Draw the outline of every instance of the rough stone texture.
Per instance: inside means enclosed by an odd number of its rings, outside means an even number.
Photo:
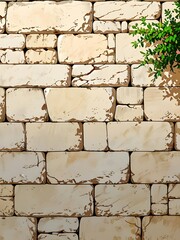
[[[105,65],[74,65],[72,69],[72,76],[74,77],[72,81],[72,85],[75,86],[81,87],[86,86],[84,87],[93,86],[115,86],[113,87],[120,86],[128,86],[130,80],[130,76],[129,71],[130,69],[128,65],[118,65],[120,64],[112,65],[107,64]]]
[[[169,202],[169,215],[180,215],[180,199],[170,199]]]
[[[137,20],[141,18],[142,16],[146,16],[148,20],[149,19],[157,19],[160,15],[161,10],[161,6],[160,3],[154,2],[149,2],[151,3],[145,2],[141,2],[131,1],[127,2],[121,1],[111,1],[109,2],[103,2],[95,3],[94,6],[94,15],[95,19],[102,20],[111,20],[115,21],[130,20]]]
[[[91,3],[85,2],[76,1],[58,2],[39,2],[36,1],[32,2],[22,3],[24,4],[18,3],[11,3],[8,8],[6,22],[6,29],[8,33],[51,33],[58,32],[83,33],[90,32],[92,28],[91,23],[92,14],[91,11]]]
[[[88,184],[94,183],[92,184],[105,183],[124,183],[128,182],[129,176],[129,158],[128,153],[116,152],[77,152],[73,153],[73,152],[66,153],[62,152],[63,153],[48,153],[46,161],[47,161],[47,177],[49,182],[55,184],[53,183],[70,184]]]
[[[17,184],[26,183],[43,183],[45,180],[45,158],[44,154],[40,153],[22,152],[0,152],[0,182],[1,184],[8,183],[19,183]]]
[[[115,62],[107,58],[113,55],[114,55],[114,50],[110,49],[108,49],[107,42],[107,38],[105,35],[99,34],[80,34],[76,35],[70,34],[63,34],[65,35],[60,35],[58,38],[58,58],[60,63],[76,64],[77,63],[85,64],[100,63],[112,63]]]
[[[24,52],[20,50],[14,50],[9,49],[5,50],[0,50],[0,62],[4,64],[18,64],[25,63],[25,61]]]
[[[0,197],[0,216],[12,216],[14,213],[14,205],[13,198],[11,197]],[[1,234],[0,236],[1,238]]]
[[[127,33],[128,31],[128,23],[125,21],[124,20],[121,24],[121,32],[123,33]]]
[[[171,121],[175,122],[176,121],[180,121],[180,87],[173,87],[169,88],[161,87],[160,88],[152,87],[153,88],[149,88],[145,89],[144,94],[144,108],[145,116],[147,120],[158,121]]]
[[[14,190],[13,185],[9,185],[3,184],[4,185],[0,185],[0,197],[12,197],[14,194]]]
[[[66,233],[62,234],[53,234],[55,235],[47,234],[41,234],[38,236],[38,240],[78,240],[78,235],[74,233]]]
[[[153,184],[151,187],[151,202],[154,203],[161,203],[159,204],[167,203],[167,185],[163,184]]]
[[[175,136],[174,145],[176,150],[180,150],[180,123],[179,122],[175,124]]]
[[[23,49],[25,46],[25,36],[22,34],[0,34],[0,49],[17,49],[15,48],[19,49]]]
[[[143,122],[139,123],[127,122],[111,122],[107,124],[108,138],[109,148],[114,151],[118,150],[119,151],[159,151],[168,150],[172,149],[173,141],[173,124],[171,124],[167,122]],[[138,141],[134,136],[138,136]]]
[[[165,239],[169,240],[173,239],[174,240],[179,240],[179,232],[180,218],[177,216],[152,216],[147,216],[143,218],[142,223],[142,228],[143,230],[142,235],[142,239],[144,240],[148,239],[149,240],[161,240]]]
[[[25,55],[26,63],[31,64],[53,64],[57,63],[57,54],[56,50],[49,50],[39,49],[35,50],[29,49],[31,50],[26,51]]]
[[[179,171],[179,164],[180,152],[176,152],[174,151],[172,152],[146,152],[132,153],[131,158],[131,169],[132,173],[131,177],[133,182],[138,183],[178,183],[180,182]]]
[[[82,148],[82,125],[79,123],[27,123],[26,126],[27,149],[27,150],[32,151],[66,151],[66,150],[70,151],[74,151],[81,150]]]
[[[121,27],[120,22],[112,21],[94,21],[93,24],[93,29],[94,33],[105,33],[103,34],[112,33],[119,33],[121,31]]]
[[[115,90],[112,88],[93,88],[89,89],[85,88],[61,88],[63,89],[57,88],[46,88],[45,91],[45,96],[47,104],[48,112],[51,120],[54,121],[64,122],[65,121],[108,121],[112,120],[115,108]],[[53,103],[56,102],[56,105]]]
[[[37,220],[34,218],[20,217],[14,216],[16,217],[5,217],[7,218],[1,217],[0,220],[0,239],[5,240],[14,240],[14,237],[19,240],[29,240],[36,239],[36,226]]]
[[[39,220],[38,227],[38,232],[46,233],[53,232],[76,232],[78,229],[79,225],[78,218],[73,218],[55,217],[45,217],[47,218],[42,218]]]
[[[160,215],[158,216],[163,215],[167,215],[168,213],[168,205],[166,204],[152,204],[151,207],[151,211],[152,215]]]
[[[117,105],[116,107],[115,116],[115,120],[118,121],[139,121],[137,122],[143,121],[143,106],[139,105]]]
[[[0,143],[0,150],[3,151],[20,151],[24,149],[25,145],[24,127],[25,126],[21,123],[0,123],[0,134],[1,138]]]
[[[5,87],[58,87],[62,87],[69,86],[70,84],[70,67],[66,65],[12,65],[0,65],[0,86]]]
[[[80,186],[82,185],[76,186],[70,185],[68,186],[64,185],[60,186],[50,185],[40,185],[42,186],[34,185],[17,185],[15,188],[15,211],[17,215],[25,216],[45,216],[49,215],[58,216],[71,216],[75,217],[86,216],[91,216],[93,212],[93,208],[92,187],[90,186]],[[48,196],[50,196],[47,202],[43,200]]]
[[[89,218],[82,218],[80,222],[80,240],[95,240],[99,239],[108,240],[113,240],[117,239],[121,240],[130,239],[135,239],[140,240],[140,227],[141,223],[140,222],[140,218],[134,217],[107,217],[109,218],[103,217],[91,217]]]
[[[27,34],[26,41],[26,48],[30,49],[33,48],[31,49],[49,48],[47,49],[55,48],[57,45],[57,36],[54,34],[29,34],[28,36]]]
[[[5,119],[5,89],[1,88],[0,89],[0,122],[4,121]]]
[[[7,3],[5,2],[0,2],[0,33],[3,33],[5,29],[5,19],[7,8]]]
[[[101,216],[128,215],[141,216],[148,215],[150,212],[150,189],[148,185],[140,184],[142,185],[134,184],[127,184],[125,185],[98,185],[95,187],[96,213],[97,216]]]
[[[42,89],[26,88],[9,88],[6,92],[6,113],[8,121],[12,122],[16,121],[17,122],[35,122],[33,121],[39,122],[43,122],[47,120],[48,116],[47,109],[44,97],[43,91]]]
[[[180,184],[169,184],[168,191],[168,198],[180,198]]]
[[[141,104],[143,100],[143,88],[133,87],[119,87],[121,88],[117,88],[117,102],[120,104]]]

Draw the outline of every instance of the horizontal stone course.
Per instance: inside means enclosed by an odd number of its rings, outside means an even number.
[[[14,214],[14,205],[13,198],[11,197],[0,197],[0,216],[13,216]]]
[[[23,49],[25,46],[25,36],[22,34],[0,34],[0,49]]]
[[[26,63],[29,64],[56,64],[57,62],[57,54],[56,50],[52,49],[48,50],[40,49],[32,50],[34,49],[28,49],[30,50],[26,51],[25,55]]]
[[[14,189],[13,185],[5,184],[1,185],[0,186],[0,197],[10,197],[14,195]]]
[[[31,49],[46,48],[50,49],[48,48],[55,48],[57,45],[57,35],[53,34],[30,34],[26,36],[26,48]]]
[[[38,240],[78,240],[78,235],[74,233],[63,233],[59,234],[52,234],[54,235],[50,234],[42,234],[38,235]]]

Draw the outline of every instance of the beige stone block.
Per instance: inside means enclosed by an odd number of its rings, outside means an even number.
[[[99,239],[108,240],[113,240],[117,239],[121,240],[130,239],[135,239],[140,240],[140,229],[141,225],[140,218],[136,217],[94,217],[86,218],[86,217],[81,219],[80,224],[80,240],[95,240]]]
[[[108,34],[107,36],[108,44],[108,48],[112,49],[115,48],[115,35],[113,34]]]
[[[19,240],[29,240],[36,239],[36,224],[37,220],[35,218],[19,217],[15,216],[13,217],[1,217],[0,220],[0,235],[1,239],[6,240],[14,240],[14,237]]]
[[[96,19],[93,23],[93,29],[94,33],[105,33],[103,34],[112,33],[117,33],[121,31],[121,29],[120,22],[116,21],[96,21]]]
[[[5,2],[0,2],[0,33],[3,33],[5,29],[5,19],[7,8],[7,3]]]
[[[160,204],[167,203],[167,185],[163,184],[153,184],[151,187],[151,199],[152,203]]]
[[[140,20],[136,20],[134,21],[129,22],[128,27],[129,32],[133,32],[134,31],[133,26],[135,26],[137,23],[139,28],[141,26],[142,27],[141,23],[143,22]],[[149,24],[155,23],[159,23],[159,21],[157,20],[146,20],[146,23],[151,23]],[[147,27],[145,26],[143,26],[143,29],[147,29]]]
[[[19,122],[43,122],[47,120],[48,118],[47,107],[45,101],[44,95],[42,89],[28,88],[9,88],[6,92],[6,113],[8,121],[12,122],[14,121]]]
[[[168,189],[168,198],[180,198],[180,184],[169,184]]]
[[[74,77],[72,80],[72,85],[75,86],[82,86],[80,87],[86,86],[84,87],[91,86],[112,86],[116,87],[121,86],[128,86],[130,80],[129,67],[128,65],[123,65],[117,64],[111,65],[107,64],[105,65],[74,65],[72,68],[72,76]]]
[[[27,123],[26,126],[27,148],[27,150],[32,151],[77,151],[82,149],[82,125],[79,123]]]
[[[11,197],[0,197],[0,216],[12,216],[14,213],[14,205],[13,198]],[[0,236],[1,238],[1,234],[0,232]]]
[[[93,201],[92,192],[93,188],[89,185],[75,185],[77,186],[71,185],[40,185],[42,186],[34,185],[17,185],[15,188],[15,211],[16,215],[27,216],[29,215],[34,216],[57,216],[72,217],[91,216],[93,213]],[[44,201],[47,197],[49,195],[48,201]]]
[[[41,87],[43,88],[48,86],[51,87],[62,87],[69,86],[70,84],[70,67],[66,65],[40,65],[36,64],[38,65],[0,65],[0,85],[4,87]]]
[[[142,184],[141,185],[135,184],[122,184],[118,185],[97,185],[95,188],[96,211],[96,216],[103,216],[124,215],[124,216],[128,215],[141,216],[148,215],[150,212],[150,189],[148,185]]]
[[[180,199],[169,199],[169,215],[180,215]]]
[[[74,233],[65,233],[61,234],[53,234],[55,235],[49,234],[42,234],[38,235],[38,240],[78,240],[78,235]]]
[[[0,34],[0,49],[8,49],[6,48],[13,49],[23,49],[25,46],[25,36],[22,34]]]
[[[179,182],[180,179],[179,174],[179,164],[180,152],[173,151],[171,152],[137,152],[132,153],[131,157],[131,161],[132,181],[136,183],[174,183]]]
[[[163,239],[172,240],[179,240],[179,232],[180,218],[176,216],[147,216],[143,218],[142,223],[142,231],[143,229],[142,235],[142,239],[144,240],[148,239],[149,240],[165,240]]]
[[[58,38],[58,58],[60,63],[74,64],[78,63],[82,64],[103,63],[113,63],[110,61],[108,61],[108,56],[110,56],[114,54],[114,50],[108,48],[107,36],[100,34],[80,34],[76,35],[70,34],[63,34],[65,35],[60,35]]]
[[[141,104],[143,101],[143,88],[137,87],[119,87],[121,88],[117,88],[117,102],[120,104]]]
[[[26,63],[31,64],[53,64],[57,63],[57,54],[56,50],[52,49],[50,50],[40,49],[32,50],[34,49],[30,49],[26,51],[25,55]]]
[[[160,3],[155,2],[151,3],[138,1],[131,1],[127,2],[121,1],[110,1],[108,2],[99,2],[94,4],[94,15],[95,19],[100,20],[114,20],[118,21],[127,20],[135,20],[139,19],[143,16],[147,16],[147,19],[156,19],[160,16],[161,12],[161,7]]]
[[[26,41],[26,48],[30,49],[33,48],[31,49],[45,48],[49,49],[54,48],[57,46],[57,36],[54,34],[29,34],[28,36],[27,34]]]
[[[79,224],[78,218],[73,218],[55,217],[44,217],[46,218],[41,218],[38,223],[38,232],[48,233],[53,232],[76,232],[78,230]]]
[[[91,151],[91,150],[98,151],[102,151],[107,149],[107,134],[106,123],[98,122],[99,123],[93,122],[89,122],[91,123],[85,123],[83,124],[84,142],[84,149],[87,150]]]
[[[133,122],[111,122],[107,124],[108,138],[109,148],[114,151],[118,150],[123,151],[159,151],[168,150],[172,149],[173,143],[173,124],[166,122],[139,122],[141,123]],[[134,136],[138,136],[138,140]]]
[[[167,215],[168,213],[168,208],[167,204],[152,204],[151,207],[151,213],[154,215]]]
[[[180,123],[179,122],[175,124],[175,138],[174,142],[175,148],[176,150],[180,150]]]
[[[175,69],[174,73],[168,68],[163,72],[162,77],[158,77],[155,81],[153,72],[150,71],[150,66],[153,70],[153,65],[150,64],[145,66],[140,66],[142,67],[136,68],[140,65],[136,64],[133,64],[131,67],[131,71],[132,85],[135,86],[139,87],[158,86],[180,86],[180,71],[179,69]]]
[[[165,10],[170,10],[172,13],[172,9],[173,11],[176,7],[175,3],[170,1],[162,3],[162,22],[164,22],[167,17],[165,15]],[[177,14],[178,13],[173,13],[172,15],[174,18]]]
[[[3,151],[20,151],[24,149],[25,145],[25,144],[24,125],[21,123],[0,123],[0,134],[1,138],[0,145],[0,150]]]
[[[13,185],[9,185],[8,183],[8,185],[4,184],[2,185],[0,185],[0,197],[10,197],[14,195],[14,189]]]
[[[34,1],[36,2],[18,3],[11,3],[8,8],[6,20],[6,29],[8,33],[59,33],[63,32],[76,33],[82,33],[91,32],[92,26],[92,4],[87,2],[76,1],[72,2],[71,1],[63,2],[52,2],[46,1],[41,2]]]
[[[0,89],[0,122],[4,121],[5,119],[5,89],[1,88]]]
[[[158,121],[171,121],[175,122],[176,121],[180,121],[180,87],[173,87],[169,88],[162,87],[156,88],[158,87],[152,87],[150,88],[146,88],[144,92],[144,110],[145,116],[147,120]]]
[[[143,106],[141,105],[117,105],[116,107],[115,116],[115,120],[118,121],[139,121],[137,122],[143,121]]]
[[[0,183],[4,184],[5,183],[15,183],[19,184],[24,183],[43,183],[45,180],[45,158],[44,154],[40,153],[28,152],[0,152]]]
[[[45,97],[50,118],[53,121],[58,121],[60,122],[69,121],[112,121],[115,108],[115,90],[112,88],[55,88],[45,88]],[[56,101],[56,105],[54,104]]]
[[[110,183],[124,183],[128,182],[129,178],[129,158],[128,153],[116,152],[88,152],[82,151],[84,152],[63,152],[47,153],[47,175],[49,183],[58,184],[87,184]]]
[[[1,63],[6,64],[20,64],[25,63],[25,61],[24,52],[21,50],[14,50],[8,49],[6,50],[0,50],[0,59]]]
[[[121,32],[123,33],[127,33],[128,31],[128,25],[127,21],[122,21],[121,26]]]

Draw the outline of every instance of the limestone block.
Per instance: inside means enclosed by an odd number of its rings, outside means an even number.
[[[9,185],[8,183],[8,185],[4,184],[2,185],[0,185],[0,197],[12,197],[14,194],[14,189],[13,185]]]
[[[45,180],[45,158],[44,154],[40,153],[28,152],[0,152],[0,177],[1,175],[0,182],[1,184],[8,183],[18,184],[25,183],[43,183]]]
[[[169,215],[180,215],[180,199],[169,199]]]
[[[171,152],[137,152],[132,153],[131,158],[131,165],[132,175],[131,177],[133,182],[138,183],[179,183],[180,180],[179,175],[179,164],[180,152],[177,152],[173,151]]]
[[[93,201],[92,192],[93,188],[89,185],[76,185],[78,186],[70,185],[40,185],[42,186],[36,185],[17,185],[15,188],[15,211],[16,215],[27,216],[31,215],[32,216],[59,216],[72,217],[91,216],[93,213]],[[46,200],[48,195],[48,201],[44,201],[45,198]]]
[[[121,26],[121,32],[123,33],[127,33],[128,31],[128,25],[127,21],[122,21]]]
[[[0,85],[3,87],[41,87],[43,88],[48,86],[51,87],[60,87],[69,86],[70,84],[70,67],[66,65],[0,65]]]
[[[143,121],[143,106],[141,105],[117,105],[116,107],[115,116],[115,120],[118,121],[136,121],[140,122]]]
[[[26,41],[26,48],[31,49],[45,48],[49,49],[54,48],[57,46],[57,36],[54,34],[29,34],[28,36],[27,34]]]
[[[78,235],[74,233],[65,233],[61,234],[52,234],[54,235],[50,234],[42,234],[38,235],[38,240],[78,240]]]
[[[120,22],[116,21],[94,21],[93,24],[93,29],[94,33],[101,33],[105,34],[110,33],[119,33],[121,30]]]
[[[4,121],[5,119],[5,89],[1,88],[0,89],[0,122]]]
[[[43,91],[42,89],[30,88],[9,88],[6,92],[6,113],[8,121],[12,122],[14,121],[19,122],[35,122],[33,121],[39,122],[43,122],[47,120],[48,116],[47,109],[44,97]]]
[[[26,126],[27,148],[27,150],[32,151],[67,151],[65,150],[72,151],[77,151],[82,149],[82,125],[79,123],[52,123],[48,122],[50,123],[27,123]]]
[[[117,102],[120,104],[142,104],[143,98],[143,88],[137,87],[119,87],[121,88],[117,88]]]
[[[14,205],[13,198],[11,197],[0,197],[0,216],[10,216],[14,215]],[[1,237],[1,232],[0,235]]]
[[[62,184],[87,184],[110,183],[124,183],[128,182],[129,176],[129,158],[128,153],[116,152],[88,152],[82,151],[84,152],[61,152],[47,153],[47,176],[49,182],[55,184],[55,183]]]
[[[167,185],[163,184],[153,184],[151,187],[151,199],[152,203],[160,204],[167,203]]]
[[[40,49],[32,50],[34,49],[30,49],[26,51],[25,55],[26,63],[31,64],[56,64],[57,62],[57,54],[56,50],[53,49],[49,50]]]
[[[60,122],[69,121],[112,121],[115,108],[115,90],[112,88],[53,88],[45,88],[45,97],[50,118],[53,121],[58,121]],[[56,105],[54,104],[56,101]]]
[[[180,150],[180,123],[179,122],[175,124],[175,143],[174,146],[175,144],[175,149],[178,150]]]
[[[23,49],[25,46],[25,36],[22,34],[0,34],[0,49]]]
[[[25,144],[24,125],[21,123],[0,123],[0,134],[1,138],[0,145],[0,150],[3,151],[20,151],[24,149],[25,145]]]
[[[107,64],[105,65],[74,65],[72,68],[72,76],[74,77],[72,80],[72,85],[75,86],[82,86],[80,87],[86,86],[84,87],[91,86],[112,86],[116,87],[121,86],[128,86],[130,80],[129,67],[130,66],[126,65],[115,64],[113,65]]]
[[[7,3],[5,2],[0,2],[0,33],[3,33],[5,29],[5,19],[7,8]]]
[[[20,64],[25,63],[24,51],[20,50],[14,50],[8,49],[6,50],[0,50],[0,62],[4,64]]]
[[[116,216],[118,217],[98,217],[82,218],[80,222],[80,240],[95,240],[99,239],[108,240],[113,240],[117,239],[121,240],[130,239],[135,239],[139,240],[141,222],[140,224],[140,218],[136,217],[120,217]]]
[[[152,204],[151,207],[151,213],[154,215],[167,215],[168,213],[168,208],[167,204]]]
[[[95,188],[96,211],[96,216],[103,216],[124,215],[124,216],[128,215],[141,216],[148,215],[150,212],[150,189],[148,185],[142,184],[141,185],[135,184],[122,184],[118,185],[97,185]]]
[[[169,184],[168,189],[168,198],[180,198],[180,184]]]
[[[92,3],[77,1],[57,2],[41,1],[43,2],[33,1],[35,2],[17,3],[11,3],[8,8],[6,20],[6,29],[8,33],[59,33],[63,32],[74,33],[84,33],[91,32],[92,26]]]
[[[118,150],[119,151],[159,151],[168,150],[172,149],[173,143],[173,124],[166,122],[139,122],[141,123],[133,122],[111,122],[107,124],[108,138],[109,148],[114,151]],[[134,136],[138,136],[138,140]]]

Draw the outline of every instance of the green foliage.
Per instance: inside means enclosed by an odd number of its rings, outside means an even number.
[[[153,64],[154,69],[149,69],[154,72],[154,77],[156,80],[159,75],[160,77],[162,73],[169,65],[171,71],[174,71],[174,68],[180,68],[180,20],[180,1],[176,1],[178,2],[174,2],[175,7],[172,11],[168,10],[165,10],[165,15],[166,17],[163,23],[160,22],[156,23],[147,23],[146,18],[142,16],[140,26],[136,23],[133,27],[133,32],[131,33],[133,36],[138,35],[138,40],[131,43],[134,48],[141,47],[148,47],[147,51],[142,53],[144,58],[138,67],[143,66],[147,64]]]

